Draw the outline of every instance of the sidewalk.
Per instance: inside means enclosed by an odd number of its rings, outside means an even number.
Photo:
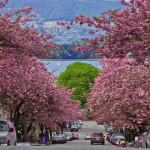
[[[27,142],[19,142],[15,145],[18,146],[31,146],[31,143]]]
[[[19,142],[19,144],[18,142],[16,146],[46,146],[46,144],[35,143],[25,142]]]
[[[46,144],[35,143],[31,143],[31,146],[46,146]]]

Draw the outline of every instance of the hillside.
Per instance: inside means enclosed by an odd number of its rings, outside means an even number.
[[[86,26],[75,26],[69,30],[66,30],[66,28],[58,26],[56,21],[61,21],[63,20],[68,21],[73,19],[77,16],[81,15],[81,14],[89,17],[98,16],[102,13],[111,9],[119,9],[123,7],[120,4],[119,0],[9,0],[9,2],[6,8],[1,11],[5,11],[11,7],[15,10],[17,10],[21,5],[28,6],[33,6],[35,7],[33,11],[34,12],[38,15],[36,19],[31,23],[34,23],[36,28],[39,30],[43,30],[49,33],[56,35],[53,40],[54,40],[54,42],[62,44],[63,43],[67,44],[70,43],[80,40],[82,38],[87,37],[91,37],[91,39],[93,35],[89,35],[89,28]]]

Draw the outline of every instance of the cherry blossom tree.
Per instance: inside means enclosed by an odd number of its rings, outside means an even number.
[[[100,76],[96,78],[95,83],[92,89],[88,103],[88,104],[92,109],[93,116],[95,120],[105,122],[111,122],[115,125],[122,127],[127,127],[134,128],[138,129],[141,134],[149,124],[150,118],[150,85],[149,87],[150,81],[150,73],[146,66],[142,64],[140,65],[136,65],[135,61],[130,59],[123,59],[118,61],[118,59],[113,60],[108,60],[103,62],[103,70]]]
[[[131,53],[133,58],[137,60],[137,63],[143,63],[145,62],[149,63],[150,55],[150,39],[149,41],[150,33],[150,8],[149,10],[150,5],[150,1],[146,0],[128,0],[130,1],[121,0],[121,4],[127,6],[127,7],[121,10],[111,10],[105,13],[104,13],[99,17],[93,17],[92,19],[82,15],[75,18],[75,20],[71,21],[70,22],[71,25],[78,23],[82,25],[83,24],[87,24],[91,29],[90,33],[93,34],[99,32],[99,34],[97,34],[95,38],[91,39],[85,39],[88,45],[84,46],[80,46],[75,49],[78,51],[95,50],[96,57],[97,56],[104,56],[108,58],[115,58],[119,57],[124,58],[127,54]]]
[[[8,0],[3,0],[5,1],[0,1],[0,8],[3,8],[8,2]]]
[[[86,46],[79,46],[75,49],[78,51],[94,50],[96,56],[104,56],[104,58],[108,58],[113,59],[105,62],[102,74],[95,80],[95,82],[88,105],[92,107],[93,115],[96,120],[109,121],[121,126],[135,127],[139,129],[141,133],[149,123],[150,121],[149,115],[150,109],[149,107],[150,103],[149,95],[150,69],[149,65],[150,61],[150,39],[149,41],[150,33],[150,11],[149,9],[150,5],[150,1],[144,0],[128,0],[130,1],[121,0],[121,5],[128,6],[121,10],[111,10],[102,14],[100,17],[89,18],[85,16],[77,16],[74,20],[67,23],[66,22],[67,26],[77,24],[75,23],[83,24],[87,24],[91,29],[90,33],[93,34],[97,33],[95,37],[90,39],[88,38],[83,40],[87,43]],[[127,55],[131,56],[134,60],[126,60]]]
[[[5,13],[0,13],[0,59],[4,58],[9,55],[17,54],[18,56],[22,55],[35,56],[39,58],[43,58],[50,57],[49,52],[54,48],[59,48],[56,44],[51,41],[51,38],[53,38],[53,35],[40,32],[39,31],[34,29],[34,25],[31,24],[29,27],[29,22],[36,17],[36,15],[32,13],[32,11],[33,7],[26,7],[26,8],[23,6],[18,10],[16,12],[11,9],[7,10],[9,11]],[[7,0],[4,2],[0,2],[0,8],[4,7],[7,3],[8,2]]]
[[[53,101],[52,96],[52,92],[54,89],[53,85],[54,83],[54,78],[52,74],[48,73],[43,63],[37,61],[37,58],[31,58],[35,56],[39,58],[48,57],[49,53],[52,48],[57,48],[56,44],[51,41],[52,35],[50,34],[41,33],[34,29],[34,26],[28,26],[28,24],[36,15],[31,13],[33,7],[29,7],[25,8],[23,7],[15,12],[11,8],[5,13],[0,13],[0,75],[1,73],[0,82],[0,101],[1,109],[3,109],[15,124],[17,132],[20,125],[21,125],[21,121],[24,116],[28,119],[29,123],[32,119],[36,120],[36,115],[44,109],[46,104],[48,105]],[[8,2],[8,0],[3,1],[5,2],[0,1],[0,8],[3,8]]]
[[[55,128],[57,123],[62,123],[63,121],[70,122],[82,115],[81,111],[78,107],[78,105],[73,103],[73,101],[69,97],[66,90],[65,91],[56,87],[55,82],[55,78],[52,74],[48,72],[43,63],[37,60],[37,58],[43,58],[49,57],[48,52],[53,48],[58,48],[58,46],[50,40],[53,36],[50,34],[40,33],[31,26],[30,27],[26,26],[31,19],[36,15],[31,13],[32,7],[25,8],[23,7],[14,13],[11,9],[5,14],[0,13],[0,75],[1,73],[0,82],[0,106],[14,122],[17,132],[21,123],[21,119],[25,116],[28,122],[36,121],[36,122],[40,123],[43,121],[47,126]],[[5,1],[0,3],[1,9],[9,1]],[[69,111],[72,116],[69,116]],[[38,57],[36,58],[32,56]]]
[[[24,57],[24,59],[22,59],[18,65],[18,61],[14,58],[5,61],[9,61],[9,63],[7,63],[3,60],[4,61],[1,61],[0,73],[1,71],[0,86],[0,93],[1,101],[0,99],[1,108],[2,108],[10,114],[11,120],[13,120],[15,124],[15,127],[18,129],[19,122],[22,116],[27,116],[28,118],[35,117],[35,115],[44,109],[46,104],[50,106],[51,101],[54,101],[52,95],[54,88],[54,79],[55,79],[51,73],[47,72],[47,71],[43,63],[39,62],[34,58]],[[32,116],[28,115],[32,112]]]
[[[85,117],[82,112],[80,108],[80,107],[79,103],[75,102],[71,99],[71,95],[72,95],[67,89],[63,88],[59,89],[61,88],[56,87],[54,93],[53,92],[53,97],[55,101],[55,103],[51,103],[51,105],[47,106],[47,110],[43,113],[46,113],[41,115],[45,117],[39,117],[39,121],[44,123],[48,127],[51,129],[61,129],[63,123],[67,124],[71,124],[76,120],[80,118],[85,118]]]
[[[52,74],[48,72],[43,63],[36,60],[36,58],[25,57],[20,61],[19,66],[15,58],[11,60],[11,64],[3,61],[0,72],[2,72],[0,80],[0,86],[1,84],[0,93],[1,98],[0,103],[1,109],[6,110],[7,114],[15,124],[16,129],[18,132],[19,127],[23,118],[26,116],[27,122],[31,123],[35,122],[44,124],[51,129],[60,128],[63,123],[71,123],[75,120],[79,118],[83,118],[82,112],[78,104],[71,100],[71,94],[65,89],[61,89],[55,86],[55,78]]]

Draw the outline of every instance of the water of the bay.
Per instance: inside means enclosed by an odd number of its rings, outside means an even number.
[[[101,66],[99,61],[101,60],[98,59],[43,59],[39,61],[42,61],[44,63],[48,71],[53,73],[55,76],[59,76],[61,72],[64,72],[66,70],[67,66],[75,62],[81,62],[90,64],[98,68],[99,69],[101,69]]]

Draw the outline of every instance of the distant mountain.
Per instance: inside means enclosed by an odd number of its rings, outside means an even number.
[[[120,4],[119,0],[9,0],[9,2],[7,6],[3,11],[4,11],[10,7],[11,7],[15,10],[17,10],[21,5],[28,6],[35,6],[35,9],[33,10],[38,16],[36,20],[33,22],[35,23],[37,28],[43,30],[43,29],[51,33],[58,35],[54,40],[55,42],[62,43],[72,42],[77,40],[88,35],[87,25],[82,28],[78,26],[76,26],[69,31],[62,27],[58,27],[56,23],[56,21],[61,21],[63,20],[68,21],[73,19],[77,16],[81,15],[81,14],[89,17],[98,16],[102,13],[111,9],[119,9],[123,8]]]

